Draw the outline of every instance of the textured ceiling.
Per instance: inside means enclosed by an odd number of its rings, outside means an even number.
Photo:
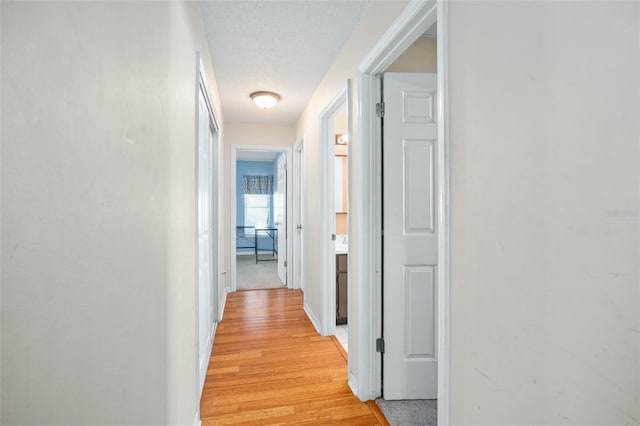
[[[202,14],[225,118],[227,122],[293,125],[297,121],[313,92],[358,23],[370,0],[309,0],[287,1],[277,0],[241,1],[200,0]],[[279,104],[269,110],[262,110],[253,105],[249,97],[250,93],[261,90],[278,92],[282,98]]]

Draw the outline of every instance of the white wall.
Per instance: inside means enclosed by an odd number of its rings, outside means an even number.
[[[6,425],[135,425],[192,424],[195,413],[195,316],[195,107],[196,49],[203,52],[216,108],[220,110],[197,2],[18,2],[2,1],[1,147],[2,197],[2,308],[2,422]]]
[[[357,86],[356,81],[357,67],[389,26],[406,6],[406,1],[375,1],[370,3],[359,24],[332,65],[316,90],[297,124],[297,140],[305,138],[305,194],[304,221],[306,228],[304,253],[305,277],[305,301],[316,318],[322,318],[322,293],[320,263],[320,197],[313,194],[319,194],[321,179],[327,179],[320,170],[320,113],[346,85],[347,79],[351,78],[353,82],[352,99],[357,99]],[[351,199],[349,219],[350,247],[349,261],[350,283],[349,315],[352,333],[349,338],[357,339],[357,283],[360,278],[354,266],[361,260],[357,243],[357,237],[362,230],[358,221],[357,200],[362,194],[362,184],[354,179],[349,180],[349,192]],[[350,155],[350,176],[357,176],[361,167],[359,158],[355,155]],[[351,375],[358,368],[358,354],[354,349],[350,354],[349,371]],[[354,123],[351,153],[359,142]]]
[[[454,425],[615,425],[640,423],[639,225],[640,18],[638,2],[480,2],[449,2],[449,53],[451,188],[451,416]]]
[[[233,123],[225,123],[225,139],[223,148],[222,173],[226,176],[230,176],[231,164],[231,148],[233,145],[268,146],[293,146],[295,142],[295,128],[291,126]],[[222,206],[223,206],[221,213],[222,219],[223,251],[226,256],[223,265],[223,269],[228,272],[225,275],[225,285],[227,289],[231,288],[230,266],[231,238],[235,238],[235,230],[231,230],[231,219],[230,215],[231,211],[231,191],[235,191],[235,188],[231,188],[231,183],[229,179],[224,185]]]

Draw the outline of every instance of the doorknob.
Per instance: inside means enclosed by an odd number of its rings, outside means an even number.
[[[302,229],[302,225],[297,225],[296,228],[297,230],[301,231]]]

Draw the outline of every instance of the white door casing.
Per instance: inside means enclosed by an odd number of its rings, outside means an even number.
[[[277,274],[283,284],[287,285],[287,269],[286,265],[287,255],[287,210],[287,159],[285,155],[280,155],[277,161],[277,190],[275,198],[275,225],[277,229]]]
[[[297,289],[301,289],[304,293],[304,274],[303,270],[304,262],[304,176],[304,141],[300,141],[294,148],[294,159],[293,163],[294,175],[293,179],[294,187],[293,199],[294,203],[293,222],[294,227],[293,262],[293,279],[292,288]]]
[[[215,307],[214,298],[214,278],[215,270],[214,263],[212,233],[213,213],[213,162],[212,158],[214,137],[211,125],[210,115],[205,96],[201,89],[199,93],[198,149],[197,168],[198,169],[197,194],[198,259],[198,358],[199,380],[203,383],[209,358],[213,328],[213,324],[216,320],[214,311]]]
[[[341,89],[320,114],[320,167],[322,175],[330,178],[322,178],[320,184],[320,203],[321,215],[320,232],[321,238],[319,242],[321,253],[322,310],[320,324],[314,323],[320,334],[327,336],[335,333],[336,321],[336,274],[335,245],[336,223],[335,192],[335,135],[335,117],[346,108],[349,117],[348,103],[350,88],[350,80],[347,80],[345,86]]]
[[[212,104],[207,81],[200,53],[196,52],[197,74],[195,92],[195,153],[194,164],[196,169],[195,190],[195,224],[195,265],[196,271],[195,294],[195,343],[194,347],[196,400],[195,408],[195,419],[200,419],[200,400],[202,393],[216,325],[219,319],[218,314],[223,311],[219,303],[224,300],[219,294],[222,289],[220,269],[221,259],[219,232],[220,185],[219,172],[219,151],[220,147],[218,137],[219,132],[214,105]]]
[[[383,80],[385,109],[383,137],[383,155],[384,161],[383,190],[383,334],[385,342],[383,395],[385,399],[437,399],[437,278],[438,248],[436,193],[438,127],[437,122],[437,74],[397,73],[384,73]]]

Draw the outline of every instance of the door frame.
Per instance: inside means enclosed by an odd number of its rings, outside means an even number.
[[[362,400],[374,399],[381,395],[381,377],[382,361],[381,354],[375,351],[375,340],[381,336],[382,312],[381,277],[381,193],[382,189],[380,144],[381,132],[375,106],[380,99],[379,75],[434,23],[437,22],[437,41],[438,115],[440,119],[438,126],[437,182],[438,194],[437,202],[438,220],[438,265],[437,271],[438,301],[438,425],[448,425],[450,421],[449,302],[449,224],[449,151],[448,128],[447,55],[447,2],[440,0],[426,0],[410,3],[360,64],[358,70],[359,142],[355,148],[362,167],[358,169],[357,180],[362,183],[362,196],[357,198],[359,216],[353,219],[361,224],[356,243],[362,250],[362,260],[355,265],[359,279],[356,284],[358,311],[358,331],[355,344],[358,356],[356,368],[349,378],[349,384],[356,395]]]
[[[302,232],[298,234],[297,228],[293,230],[293,238],[292,275],[292,288],[304,291],[304,235],[303,235],[305,223],[304,222],[304,178],[305,174],[304,169],[305,165],[304,152],[304,137],[295,144],[293,152],[293,221],[292,226],[303,225]]]
[[[220,152],[219,135],[220,129],[216,118],[217,114],[213,103],[212,103],[202,57],[200,52],[196,52],[195,114],[195,177],[196,225],[195,234],[196,258],[195,267],[196,278],[195,301],[196,373],[195,377],[196,391],[196,414],[199,419],[200,407],[200,402],[206,375],[200,371],[200,323],[200,291],[199,272],[200,268],[199,257],[199,231],[198,227],[200,210],[198,206],[198,197],[200,187],[199,176],[200,116],[200,93],[202,93],[207,106],[209,122],[208,126],[213,134],[210,150],[211,172],[211,192],[210,227],[211,251],[210,256],[211,278],[211,300],[213,315],[213,321],[207,344],[207,352],[211,353],[216,326],[220,319],[220,308],[219,304],[221,283],[220,267],[221,263],[220,228],[220,215],[219,211],[220,183],[219,174]]]
[[[321,176],[328,177],[320,180],[320,193],[321,197],[320,204],[321,217],[320,230],[320,244],[321,260],[320,264],[322,308],[319,333],[324,336],[335,335],[336,323],[336,277],[335,240],[331,239],[335,233],[336,225],[334,168],[335,160],[335,137],[334,120],[339,112],[345,109],[347,117],[347,132],[349,129],[351,120],[349,107],[351,82],[347,79],[346,83],[320,113],[320,166]],[[350,170],[349,154],[347,158],[348,164],[347,169]]]
[[[284,152],[287,160],[287,171],[289,171],[292,163],[293,155],[293,150],[291,146],[246,145],[235,144],[231,145],[230,184],[230,217],[229,221],[230,227],[230,232],[229,236],[230,244],[230,270],[231,292],[237,291],[237,277],[236,246],[235,231],[237,224],[237,201],[236,190],[237,180],[236,176],[237,170],[237,157],[239,152],[246,151],[277,152]],[[287,233],[287,253],[285,261],[287,262],[287,281],[286,286],[291,289],[293,280],[289,271],[289,267],[292,263],[293,239],[288,237],[293,235],[293,226],[291,218],[293,217],[293,191],[289,190],[292,186],[293,173],[287,172],[286,185],[287,183],[286,199],[287,205],[286,209],[287,221],[286,227]]]

